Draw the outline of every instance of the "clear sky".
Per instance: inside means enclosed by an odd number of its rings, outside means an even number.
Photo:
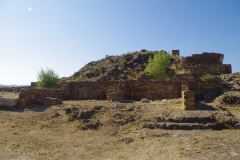
[[[170,51],[173,49],[179,49],[181,56],[189,56],[192,54],[206,52],[215,52],[225,54],[224,61],[225,64],[232,64],[233,72],[240,71],[240,0],[34,0],[0,0],[0,84],[25,84],[29,85],[31,81],[37,81],[36,74],[39,69],[53,68],[60,77],[66,77],[70,76],[89,62],[101,59],[108,55],[120,55],[128,52],[137,51],[142,49],[153,50],[163,50]]]

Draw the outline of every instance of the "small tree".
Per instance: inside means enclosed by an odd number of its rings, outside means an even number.
[[[51,69],[46,68],[48,69],[44,70],[43,71],[42,67],[40,71],[38,71],[37,76],[38,81],[37,86],[41,88],[45,87],[48,88],[56,86],[59,81],[58,74],[55,73],[53,69],[49,68]]]
[[[155,79],[165,79],[169,77],[170,77],[169,71],[168,70],[168,66],[170,66],[171,62],[171,58],[170,54],[166,53],[165,51],[161,51],[161,52],[156,53],[153,58],[151,56],[148,60],[148,65],[147,65],[145,70],[148,74],[150,76]]]

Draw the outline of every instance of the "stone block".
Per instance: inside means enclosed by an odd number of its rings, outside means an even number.
[[[4,98],[0,98],[0,106],[7,107],[13,107],[17,105],[18,100],[16,99]]]
[[[183,109],[186,110],[194,110],[195,106],[194,97],[195,97],[194,95],[194,91],[190,90],[185,90],[187,91],[182,91],[182,97]]]
[[[108,101],[114,101],[121,100],[125,99],[126,95],[125,94],[125,90],[123,89],[110,89],[108,90],[107,91],[107,97]]]
[[[55,105],[62,104],[62,100],[57,98],[48,97],[44,97],[43,102],[43,104],[48,105]]]
[[[180,54],[180,51],[178,50],[172,50],[172,56],[178,56],[179,58]]]

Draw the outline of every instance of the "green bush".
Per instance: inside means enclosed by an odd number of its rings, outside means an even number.
[[[149,76],[155,79],[165,79],[170,77],[171,75],[168,68],[171,64],[171,55],[164,51],[160,51],[162,52],[155,53],[153,59],[151,56],[148,60],[148,64],[145,69],[148,75]]]
[[[98,64],[100,62],[98,61],[93,61],[90,63],[94,66]]]
[[[127,61],[125,60],[124,60],[120,62],[120,64],[122,67],[127,65]]]
[[[42,70],[38,71],[37,76],[38,81],[37,86],[41,88],[45,87],[48,88],[56,86],[59,81],[59,79],[58,74],[55,73],[53,69],[49,69],[47,68],[46,70],[40,69]]]
[[[207,73],[209,74],[205,74],[200,78],[207,81],[216,81],[217,79],[218,78],[214,75]]]

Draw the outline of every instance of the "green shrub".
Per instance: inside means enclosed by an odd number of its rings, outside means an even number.
[[[207,73],[209,74],[205,74],[200,78],[207,81],[216,81],[217,79],[218,78],[214,75]]]
[[[160,51],[162,52],[155,53],[153,59],[151,56],[148,60],[148,64],[145,69],[148,75],[149,76],[155,79],[165,79],[170,77],[171,75],[168,68],[171,64],[171,55],[164,51]]]
[[[98,61],[93,61],[90,63],[94,66],[98,64],[100,62]]]
[[[46,70],[40,69],[42,70],[38,71],[37,75],[38,83],[37,81],[37,86],[41,88],[45,87],[48,88],[56,86],[59,81],[59,79],[58,74],[55,73],[53,69],[49,69],[47,68]]]
[[[124,60],[120,62],[120,65],[123,67],[127,65],[127,61],[125,60]]]

